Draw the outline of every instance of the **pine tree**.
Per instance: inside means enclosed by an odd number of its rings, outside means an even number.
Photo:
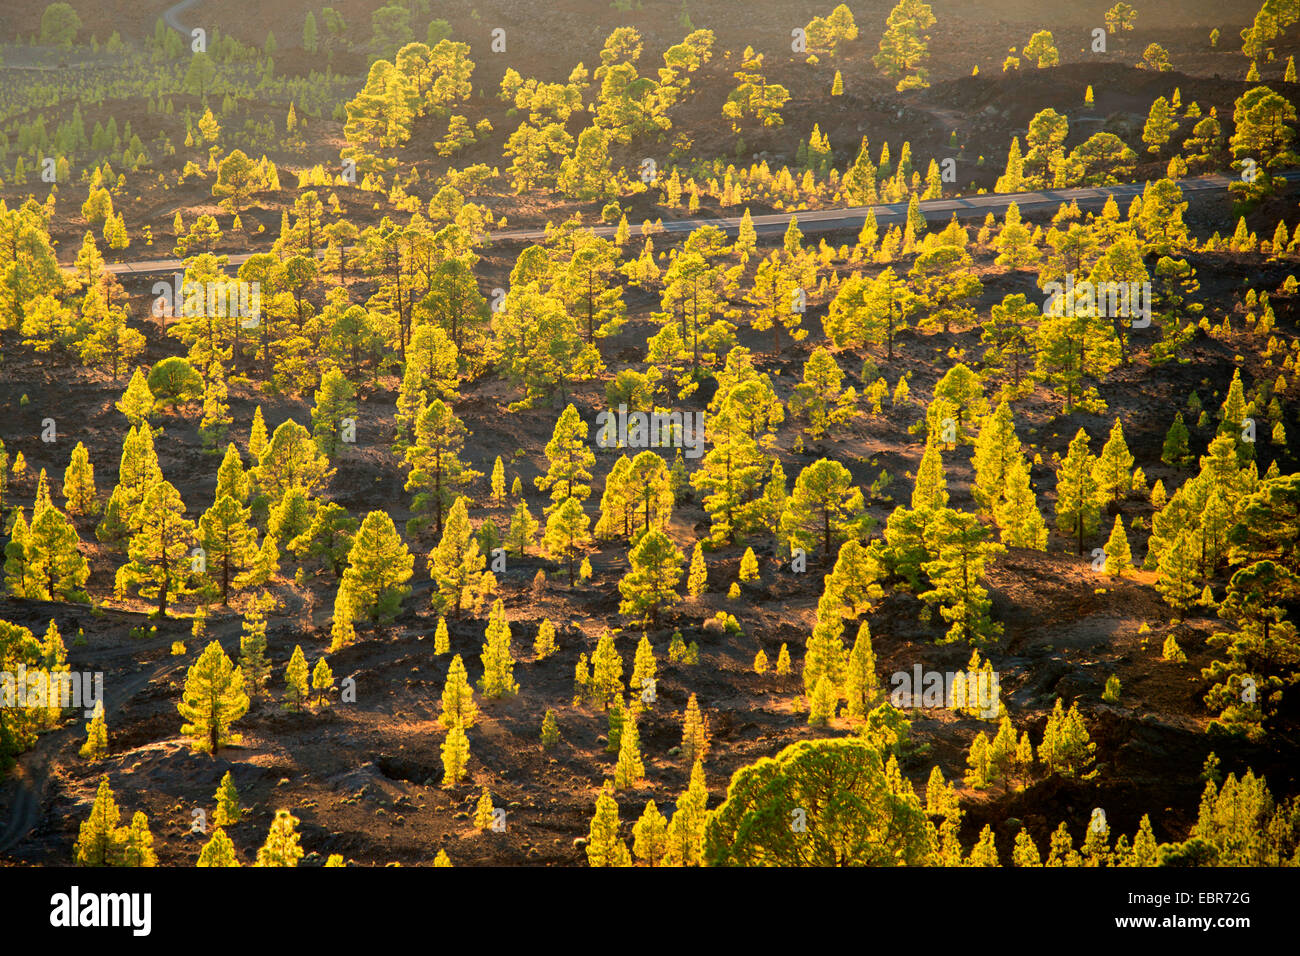
[[[223,776],[214,797],[216,805],[213,821],[217,827],[235,826],[239,821],[242,814],[237,790],[234,784],[231,772],[227,771]]]
[[[248,711],[249,699],[244,690],[243,676],[226,655],[219,642],[213,640],[189,669],[178,711],[186,721],[181,732],[190,738],[191,748],[198,752],[207,752],[215,756],[222,745],[240,743],[241,737],[231,732],[231,725]]]
[[[1116,514],[1112,530],[1105,546],[1105,556],[1104,569],[1106,574],[1113,576],[1123,576],[1124,572],[1133,567],[1131,552],[1121,516]]]
[[[591,821],[586,849],[589,866],[594,867],[619,866],[631,866],[631,856],[624,841],[619,837],[619,807],[608,784],[597,797],[594,816]]]
[[[253,419],[250,429],[250,436],[248,441],[247,450],[251,458],[255,461],[259,461],[268,443],[268,436],[260,404],[255,410]]]
[[[1183,419],[1182,413],[1178,412],[1165,437],[1162,449],[1161,459],[1166,465],[1187,464],[1192,460],[1188,444],[1189,433]]]
[[[481,831],[486,831],[491,828],[494,820],[494,808],[490,793],[487,788],[483,787],[480,797],[477,803],[473,820],[474,826]]]
[[[15,507],[10,529],[10,539],[5,546],[5,583],[8,593],[15,597],[29,597],[29,590],[36,586],[28,555],[28,543],[29,529],[21,507]]]
[[[628,555],[630,570],[620,581],[618,586],[623,599],[619,607],[619,614],[644,620],[652,627],[657,627],[661,611],[681,600],[675,589],[681,576],[682,553],[664,533],[655,528],[642,534]]]
[[[355,536],[348,557],[348,566],[343,575],[340,587],[346,589],[354,613],[374,621],[392,618],[410,589],[406,584],[413,574],[413,557],[398,533],[388,512],[375,510],[367,514]]]
[[[752,548],[747,548],[742,558],[739,571],[739,577],[740,581],[745,582],[757,580],[759,576],[758,562]]]
[[[765,674],[769,668],[769,664],[767,656],[761,648],[754,657],[753,668],[755,673],[761,675]]]
[[[236,856],[233,843],[219,825],[213,832],[212,836],[201,850],[196,866],[201,867],[239,867],[240,864]]]
[[[707,822],[707,808],[708,794],[706,789],[702,762],[696,761],[692,769],[688,788],[679,798],[668,828],[669,851],[667,859],[673,865],[688,866],[701,864],[705,829]]]
[[[258,602],[254,604],[243,617],[240,647],[240,670],[243,676],[245,690],[255,698],[265,687],[270,677],[271,667],[266,655],[267,650],[265,618]]]
[[[117,831],[120,812],[109,784],[109,779],[106,773],[101,779],[88,819],[81,823],[75,851],[75,862],[77,866],[121,866],[121,841]]]
[[[709,729],[708,722],[699,707],[696,696],[693,692],[688,700],[684,715],[681,750],[688,763],[693,765],[698,761],[702,761],[706,758],[709,748]]]
[[[844,693],[847,699],[847,717],[864,719],[881,696],[876,670],[876,660],[871,641],[869,625],[865,619],[859,627],[852,649],[848,655],[844,678]]]
[[[558,418],[552,436],[545,449],[549,464],[547,474],[536,479],[535,484],[539,491],[549,491],[553,503],[546,509],[549,514],[569,498],[576,498],[580,504],[590,493],[591,468],[596,459],[588,440],[588,426],[581,418],[575,406],[569,403]]]
[[[296,867],[305,853],[299,845],[299,835],[296,828],[300,821],[287,810],[279,809],[276,813],[264,844],[257,852],[256,867]]]
[[[642,635],[636,649],[630,687],[633,695],[632,710],[638,713],[650,706],[654,699],[657,673],[657,667],[652,647],[647,636]]]
[[[628,712],[621,694],[614,698],[607,714],[608,733],[605,751],[616,754],[620,751],[623,730],[628,718]]]
[[[927,544],[935,559],[922,563],[922,569],[930,579],[931,589],[919,595],[923,601],[941,603],[940,614],[951,626],[942,643],[960,640],[978,644],[996,639],[1002,632],[1001,625],[993,622],[989,614],[991,603],[982,582],[987,561],[1001,554],[1006,549],[988,540],[990,532],[974,515],[945,509],[938,512],[926,532]]]
[[[93,515],[98,511],[97,494],[95,486],[93,465],[89,461],[88,452],[84,444],[79,441],[72,451],[70,462],[64,473],[63,482],[63,493],[68,514],[77,515]]]
[[[319,704],[325,704],[328,693],[333,689],[334,679],[333,672],[323,655],[317,662],[312,671],[311,683]]]
[[[434,647],[434,652],[435,656],[440,656],[449,652],[450,648],[448,628],[444,617],[440,616],[438,622],[435,632]]]
[[[121,399],[114,406],[125,416],[132,427],[140,426],[146,423],[154,410],[154,397],[147,384],[147,377],[143,369],[136,368]]]
[[[636,859],[649,866],[653,867],[660,866],[668,852],[667,821],[657,808],[653,799],[649,800],[641,816],[633,827],[633,853]]]
[[[1064,711],[1062,701],[1058,698],[1046,726],[1043,739],[1038,749],[1038,758],[1050,773],[1058,772],[1066,776],[1079,776],[1091,766],[1096,745],[1092,742],[1077,708],[1077,703],[1073,704],[1068,712]]]
[[[623,680],[623,662],[617,650],[613,633],[606,629],[599,639],[591,660],[592,668],[588,687],[591,700],[606,708],[616,699],[621,700],[625,690]]]
[[[620,736],[618,757],[613,780],[615,790],[628,788],[645,776],[645,770],[640,751],[640,739],[635,712],[630,711],[626,713]]]
[[[496,699],[515,695],[520,687],[513,677],[514,658],[511,647],[511,631],[507,620],[503,601],[497,598],[492,607],[480,658],[485,671],[477,687],[485,697]]]
[[[504,503],[506,494],[504,472],[504,465],[501,456],[497,455],[491,475],[491,494],[494,504],[500,505]]]
[[[457,786],[462,778],[466,776],[466,768],[469,757],[469,741],[460,722],[455,722],[449,730],[442,746],[441,751],[444,770],[444,787],[451,788]]]
[[[824,458],[802,469],[780,520],[781,535],[796,545],[810,550],[820,545],[824,560],[829,561],[832,551],[841,541],[860,537],[868,529],[870,520],[865,510],[862,491],[854,486],[849,472],[841,463]]]
[[[548,749],[556,744],[559,739],[559,731],[557,719],[553,709],[548,708],[544,716],[541,731],[541,741],[543,748]]]
[[[356,418],[357,406],[355,389],[338,368],[331,368],[322,376],[319,389],[315,392],[311,418],[314,440],[321,453],[331,460],[338,455],[344,437],[344,420]]]
[[[556,634],[554,626],[549,619],[544,619],[539,626],[533,647],[537,660],[543,660],[557,651]]]
[[[92,715],[92,719],[87,726],[87,739],[78,752],[80,756],[91,761],[96,761],[108,756],[109,751],[108,746],[107,732],[102,701],[96,701]]]
[[[230,494],[223,494],[201,517],[198,524],[198,538],[205,552],[205,564],[209,575],[215,578],[220,590],[223,606],[229,605],[230,591],[251,584],[249,572],[256,566],[259,555],[255,532],[250,525],[251,512]]]
[[[1015,432],[1013,416],[1008,403],[1003,400],[992,415],[985,418],[975,442],[975,448],[972,463],[975,473],[975,481],[972,492],[984,515],[993,515],[1006,489],[1008,470],[1014,461],[1021,459],[1020,444]]]
[[[185,508],[176,489],[169,482],[160,480],[150,488],[144,497],[139,513],[140,528],[131,538],[128,553],[130,562],[117,571],[117,590],[123,593],[127,587],[137,586],[141,597],[158,597],[158,616],[165,616],[169,599],[184,596],[191,588],[190,581],[191,565],[189,549],[194,533],[194,523],[185,517]]]
[[[1012,859],[1013,864],[1018,867],[1037,867],[1042,866],[1041,856],[1030,834],[1022,828],[1016,835]]]
[[[1009,466],[1004,476],[1005,498],[994,506],[994,518],[1000,530],[1000,540],[1006,547],[1020,547],[1046,551],[1048,530],[1037,503],[1037,499],[1030,483],[1029,470],[1023,458],[1017,457]]]
[[[778,676],[785,676],[791,674],[791,663],[787,645],[783,642],[779,651],[776,667],[776,672]]]
[[[1220,423],[1216,434],[1229,436],[1234,439],[1239,461],[1244,465],[1253,451],[1253,444],[1242,439],[1242,432],[1245,424],[1247,407],[1245,402],[1243,386],[1239,369],[1234,369],[1233,378],[1230,384],[1228,393],[1220,409],[1219,415]]]
[[[404,489],[415,492],[412,504],[413,517],[407,524],[406,533],[413,537],[429,526],[438,537],[444,533],[444,516],[455,501],[458,491],[482,474],[469,468],[460,456],[468,433],[465,425],[442,400],[434,399],[420,414],[416,422],[415,441],[405,452],[405,461],[411,469]]]
[[[462,610],[476,611],[481,605],[483,596],[482,589],[486,559],[472,535],[465,498],[458,498],[449,511],[441,540],[428,556],[427,564],[430,576],[437,590],[433,600],[434,610],[439,612],[449,609],[453,617],[458,617]]]
[[[688,594],[693,597],[698,597],[704,594],[707,588],[707,567],[703,558],[702,543],[697,542],[693,551],[688,577],[687,586]]]
[[[157,865],[156,853],[153,849],[153,838],[149,829],[147,815],[138,810],[132,817],[131,824],[118,833],[121,844],[121,867],[153,867]]]
[[[309,683],[309,672],[305,658],[300,645],[296,645],[293,653],[285,671],[285,709],[301,710],[303,704],[309,697],[310,692]]]
[[[1089,452],[1089,438],[1081,427],[1070,444],[1066,458],[1060,461],[1057,471],[1057,493],[1056,512],[1058,529],[1063,533],[1077,538],[1079,555],[1083,554],[1085,538],[1096,532],[1100,519],[1099,491],[1094,475],[1097,459]]]
[[[576,560],[581,550],[588,546],[590,539],[588,531],[589,519],[577,498],[569,497],[551,510],[543,540],[543,546],[550,558],[564,563],[567,568],[570,588],[574,585]]]
[[[25,531],[23,547],[25,551],[25,576],[29,582],[24,596],[42,600],[75,600],[81,596],[81,591],[89,576],[89,566],[85,557],[78,551],[79,538],[71,521],[48,501],[48,491],[43,496],[39,490],[30,527]]]
[[[829,676],[823,673],[818,679],[810,696],[810,709],[809,724],[816,726],[825,726],[835,717],[839,701],[839,693]]]
[[[440,722],[449,730],[458,725],[464,728],[472,727],[477,720],[478,709],[473,700],[473,695],[461,656],[456,654],[450,664],[441,699],[441,711]]]
[[[988,740],[985,734],[982,730],[975,737],[969,749],[967,759],[967,771],[965,777],[965,783],[975,789],[985,789],[991,784],[991,765]]]
[[[1164,550],[1157,563],[1155,587],[1167,604],[1180,612],[1191,606],[1197,595],[1198,569],[1195,550],[1187,534],[1179,534],[1170,547]]]
[[[1134,459],[1127,446],[1120,421],[1116,418],[1102,452],[1093,469],[1098,494],[1103,500],[1116,502],[1132,488]]]

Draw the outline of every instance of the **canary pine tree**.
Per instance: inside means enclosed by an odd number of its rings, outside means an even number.
[[[1117,502],[1132,488],[1134,459],[1127,446],[1120,421],[1116,418],[1102,452],[1093,468],[1093,476],[1097,486],[1097,493],[1103,501]]]
[[[68,514],[84,516],[92,515],[98,511],[97,493],[95,486],[93,465],[89,461],[88,451],[81,441],[74,448],[63,478],[63,493]]]
[[[80,756],[91,761],[96,761],[108,756],[108,740],[102,700],[95,702],[91,721],[87,726],[87,739],[78,752]]]
[[[825,561],[829,561],[832,550],[840,541],[859,537],[868,530],[870,519],[865,510],[862,491],[854,486],[850,472],[839,462],[824,458],[807,466],[800,472],[780,520],[781,536],[808,550],[820,547]]]
[[[577,497],[568,497],[550,512],[543,540],[543,547],[551,558],[565,564],[570,588],[574,583],[577,557],[590,543],[588,528],[590,521]]]
[[[214,796],[216,804],[213,820],[214,824],[219,827],[232,826],[238,823],[242,814],[239,800],[239,796],[230,771],[226,771],[221,780]]]
[[[298,819],[285,809],[278,809],[275,814],[265,842],[257,854],[256,867],[296,867],[306,852],[299,846],[299,835],[297,831]]]
[[[632,710],[638,713],[648,708],[654,701],[656,694],[657,663],[648,636],[643,634],[639,641],[635,652],[630,687],[632,694]]]
[[[640,749],[640,738],[635,711],[625,711],[624,719],[619,738],[619,748],[613,781],[615,790],[624,789],[632,786],[645,776],[645,768]]]
[[[704,594],[707,587],[707,567],[704,560],[701,542],[697,542],[693,550],[688,576],[687,587],[688,594],[692,597],[698,597]]]
[[[241,866],[236,855],[233,843],[219,825],[213,832],[212,836],[202,849],[196,863],[196,867],[237,867]]]
[[[441,714],[439,720],[448,730],[458,725],[464,728],[472,727],[477,720],[478,709],[473,700],[473,694],[461,656],[457,653],[450,663],[441,698]]]
[[[430,553],[427,560],[428,571],[436,589],[433,599],[434,610],[440,612],[450,610],[452,617],[458,617],[463,610],[476,611],[481,606],[484,595],[486,557],[481,553],[479,543],[473,537],[465,498],[459,497],[453,504],[448,514],[440,542]]]
[[[80,824],[79,834],[75,849],[75,862],[77,866],[121,866],[121,839],[118,826],[120,813],[106,773],[101,778],[88,818]]]
[[[607,784],[598,795],[585,849],[590,867],[631,866],[631,856],[625,843],[619,836],[619,807],[613,795],[611,786]]]
[[[307,664],[300,645],[296,645],[285,671],[285,709],[292,709],[301,711],[304,703],[309,698],[309,673]]]
[[[481,477],[481,473],[471,469],[460,457],[468,431],[463,423],[440,399],[434,399],[418,416],[415,427],[415,441],[406,449],[405,460],[410,469],[405,488],[415,493],[412,503],[413,518],[407,523],[407,534],[413,536],[430,527],[435,535],[442,536],[444,517],[456,499],[459,490],[472,480]]]
[[[1105,554],[1104,569],[1106,574],[1114,576],[1121,576],[1133,567],[1132,554],[1124,528],[1122,516],[1116,514],[1112,529],[1104,549]]]
[[[623,661],[617,650],[613,633],[607,629],[602,633],[591,659],[591,671],[588,686],[588,692],[592,701],[606,708],[616,699],[621,700],[625,691],[623,680]]]
[[[231,732],[231,725],[246,713],[249,707],[249,699],[244,690],[243,676],[226,655],[219,642],[213,640],[189,669],[178,710],[186,722],[180,731],[189,738],[193,751],[210,753],[214,758],[222,745],[240,743],[240,736]]]
[[[469,742],[462,725],[457,721],[450,728],[442,745],[441,752],[444,771],[444,788],[455,788],[466,775],[466,769],[470,755]]]
[[[652,627],[657,627],[661,612],[681,600],[676,588],[681,576],[681,567],[684,556],[667,535],[656,529],[642,533],[628,554],[630,570],[619,582],[619,591],[623,598],[619,607],[620,614],[647,622]]]
[[[25,574],[28,584],[24,596],[41,600],[75,600],[81,597],[82,589],[89,577],[89,566],[87,560],[78,550],[79,538],[71,521],[48,501],[48,491],[43,496],[38,489],[38,498],[34,506],[32,522],[26,530],[22,546],[25,553]]]
[[[247,573],[256,566],[259,550],[256,541],[256,533],[250,525],[251,511],[231,495],[226,492],[200,518],[198,525],[198,539],[205,552],[205,565],[208,574],[218,585],[223,606],[228,605],[231,591],[247,585]]]
[[[485,672],[478,685],[485,698],[501,698],[515,695],[520,687],[513,677],[514,659],[511,644],[511,632],[502,599],[497,599],[492,607],[480,658]]]
[[[994,519],[1000,531],[1000,539],[1003,546],[1029,548],[1045,552],[1048,535],[1048,529],[1039,509],[1036,496],[1030,483],[1028,466],[1022,457],[1017,456],[1005,471],[1003,497],[994,507]]]
[[[340,588],[347,591],[353,613],[376,621],[391,619],[410,590],[407,584],[413,573],[413,557],[398,533],[388,512],[376,510],[368,513],[355,535],[348,557],[348,566],[341,579]]]
[[[549,491],[552,503],[546,510],[548,514],[570,498],[576,498],[580,504],[590,493],[591,468],[596,459],[588,440],[588,426],[581,418],[575,406],[569,403],[557,419],[551,440],[546,444],[545,451],[549,464],[547,473],[534,480],[539,491]]]
[[[844,676],[844,694],[847,700],[846,716],[863,720],[882,696],[876,671],[876,659],[871,640],[868,621],[864,620],[859,627],[853,646],[847,658]]]
[[[175,487],[161,479],[149,488],[139,509],[139,528],[131,537],[128,553],[130,562],[118,569],[116,589],[120,594],[130,587],[138,588],[141,598],[156,597],[158,614],[164,616],[170,599],[180,597],[192,590],[191,578],[192,570],[190,548],[194,533],[194,523],[185,517],[185,507]]]
[[[699,707],[696,695],[691,693],[684,713],[681,751],[687,762],[693,765],[698,761],[702,761],[706,758],[709,748],[709,727],[707,719]]]
[[[543,619],[538,628],[533,647],[537,660],[543,660],[557,651],[555,627],[549,619]]]
[[[1077,539],[1078,554],[1083,555],[1085,538],[1095,533],[1099,525],[1101,508],[1098,486],[1094,474],[1097,460],[1090,452],[1088,435],[1081,427],[1070,443],[1066,458],[1060,460],[1057,469],[1057,498],[1056,505],[1057,527],[1062,533]]]

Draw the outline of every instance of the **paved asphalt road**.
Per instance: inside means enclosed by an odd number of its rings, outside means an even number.
[[[1143,192],[1145,182],[1105,187],[1086,187],[939,199],[922,202],[919,208],[931,223],[946,223],[954,214],[958,220],[983,220],[989,212],[1001,215],[1013,201],[1024,212],[1055,208],[1074,199],[1083,210],[1100,209],[1110,196],[1122,205]],[[889,225],[906,221],[907,203],[789,212],[751,217],[756,233],[763,235],[783,233],[792,218],[797,216],[800,230],[805,234],[859,229],[873,210],[880,225]],[[183,271],[183,260],[171,258],[107,264],[105,270],[118,275],[158,275]],[[666,233],[687,233],[703,225],[713,225],[733,235],[739,227],[740,217],[688,219],[665,221],[662,226]],[[1222,174],[1180,180],[1179,185],[1185,194],[1224,192],[1232,180]],[[538,242],[545,238],[545,229],[517,229],[492,233],[491,242]],[[229,264],[235,268],[245,262],[251,253],[229,255]],[[604,225],[592,229],[598,235],[612,238],[616,227]],[[1289,181],[1300,181],[1300,171],[1283,174]]]

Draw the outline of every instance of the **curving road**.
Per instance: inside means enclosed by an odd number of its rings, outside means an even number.
[[[163,18],[167,26],[181,34],[185,39],[190,39],[190,30],[179,21],[178,14],[199,4],[203,0],[182,0],[164,11]]]
[[[3,815],[0,819],[0,857],[18,845],[38,823],[41,817],[53,759],[69,740],[84,734],[85,722],[79,717],[64,721],[58,728],[41,733],[34,747],[18,757],[17,765],[9,773],[0,792]],[[192,663],[191,656],[167,656],[148,669],[121,680],[106,680],[104,688],[104,712],[109,724],[127,702],[154,682],[185,672]],[[108,661],[124,657],[135,658],[144,653],[170,646],[172,637],[156,642],[135,643],[100,654],[94,663],[69,661],[74,670],[100,669]],[[238,617],[219,625],[229,633],[213,636],[229,654],[237,654],[240,634]],[[69,654],[70,659],[82,656],[80,648],[72,647]]]
[[[928,221],[943,224],[955,215],[959,221],[982,220],[990,213],[1003,214],[1014,201],[1022,212],[1054,210],[1061,204],[1076,201],[1083,210],[1099,209],[1112,197],[1119,203],[1125,203],[1143,192],[1146,182],[1104,187],[1083,187],[936,199],[920,202],[920,210]],[[801,233],[810,234],[859,229],[872,211],[881,226],[906,222],[907,203],[888,204],[790,212],[753,216],[751,221],[759,236],[783,233],[792,219],[797,217]],[[168,258],[106,264],[106,271],[119,275],[151,276],[184,271],[183,259]],[[688,233],[701,226],[712,225],[730,234],[738,232],[741,216],[718,218],[699,218],[664,221],[663,231],[670,234]],[[1185,195],[1223,193],[1234,180],[1221,174],[1179,180],[1178,184]],[[545,229],[516,229],[491,233],[490,242],[512,243],[539,242],[545,238]],[[597,236],[614,237],[616,226],[602,225],[591,229]],[[246,262],[252,253],[228,255],[230,266],[236,267]],[[1290,182],[1300,181],[1300,170],[1279,174]]]

